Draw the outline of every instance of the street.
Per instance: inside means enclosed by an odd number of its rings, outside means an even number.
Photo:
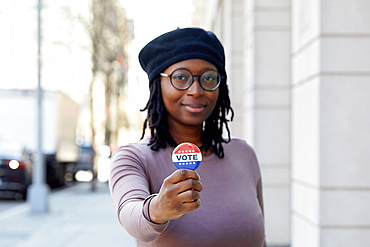
[[[8,209],[12,208],[16,206],[21,205],[26,203],[26,201],[19,201],[4,199],[0,199],[0,213],[1,213],[7,210]]]
[[[73,186],[54,191],[49,196],[49,212],[44,214],[31,214],[29,205],[24,201],[19,202],[8,200],[0,200],[0,247],[21,247],[25,246],[30,247],[56,247],[105,246],[107,245],[112,246],[135,247],[133,238],[129,236],[119,223],[117,217],[109,191],[107,183],[97,182],[96,191],[92,192],[91,187],[89,183],[78,183]]]
[[[4,199],[0,198],[0,214],[8,209],[10,209],[16,206],[25,204],[27,203],[26,200],[17,201],[13,199]],[[69,188],[70,186],[74,186],[71,184],[69,184],[64,187],[51,190],[51,193],[54,193],[62,190],[65,189]]]

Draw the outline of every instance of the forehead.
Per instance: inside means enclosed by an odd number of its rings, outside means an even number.
[[[207,69],[210,69],[217,70],[216,66],[209,62],[205,60],[201,59],[187,59],[189,60],[184,60],[171,65],[164,71],[166,73],[170,73],[175,70],[181,68],[185,68],[189,70],[193,73],[200,73]]]

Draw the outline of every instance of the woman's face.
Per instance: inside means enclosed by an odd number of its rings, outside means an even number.
[[[170,127],[175,124],[195,126],[201,125],[211,114],[216,104],[219,93],[219,89],[212,91],[207,91],[203,90],[199,83],[199,77],[195,77],[192,85],[187,90],[179,90],[173,87],[169,77],[161,77],[161,90],[164,104],[168,113],[168,123]],[[199,75],[206,70],[212,69],[217,70],[216,66],[209,62],[201,59],[189,59],[173,64],[163,72],[169,75],[175,70],[180,68],[184,68],[190,71],[194,75]]]

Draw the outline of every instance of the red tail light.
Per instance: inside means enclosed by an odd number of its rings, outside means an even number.
[[[26,164],[23,162],[15,160],[10,160],[8,164],[9,168],[13,169],[14,170],[20,169],[21,170],[26,168]]]

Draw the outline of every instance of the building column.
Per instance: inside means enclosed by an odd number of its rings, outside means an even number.
[[[337,1],[333,0],[311,1],[292,0],[292,150],[292,208],[291,212],[292,234],[291,239],[292,247],[345,247],[349,246],[364,247],[370,245],[370,181],[369,177],[370,171],[370,110],[370,30],[370,5],[368,0]]]
[[[245,131],[243,128],[243,101],[245,97],[243,90],[245,82],[243,80],[243,39],[244,26],[243,19],[243,0],[225,0],[221,2],[222,14],[222,41],[225,48],[226,62],[226,70],[228,74],[228,84],[231,103],[234,113],[234,120],[229,124],[231,133],[233,137],[243,138]]]
[[[244,99],[243,103],[244,111],[244,138],[254,147],[261,167],[265,207],[265,221],[267,241],[269,246],[288,246],[290,239],[290,1],[286,0],[273,1],[257,0],[244,0],[244,21],[246,28],[243,32],[244,36],[245,60],[244,68],[245,73],[244,82]]]
[[[201,19],[201,26],[207,30],[212,30],[220,40],[224,46],[226,59],[226,68],[228,79],[227,81],[231,100],[231,105],[235,113],[233,121],[228,124],[233,137],[243,138],[246,131],[243,127],[243,101],[245,97],[243,90],[245,82],[243,80],[244,67],[243,66],[244,59],[243,44],[243,34],[245,29],[243,21],[243,0],[204,0],[204,2],[199,0],[193,0],[193,3],[199,8],[202,13],[196,13],[194,18]],[[198,18],[200,14],[202,17]]]

